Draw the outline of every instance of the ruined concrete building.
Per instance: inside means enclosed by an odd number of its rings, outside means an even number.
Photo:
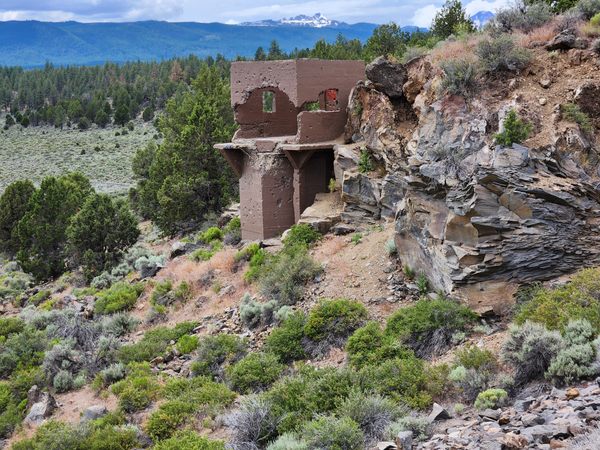
[[[240,179],[242,238],[252,240],[278,236],[299,220],[302,212],[314,202],[316,194],[327,191],[329,182],[333,177],[333,147],[343,133],[347,118],[347,108],[351,90],[365,75],[365,64],[360,61],[330,61],[310,59],[258,62],[233,62],[231,70],[232,105],[239,128],[231,143],[216,145]]]

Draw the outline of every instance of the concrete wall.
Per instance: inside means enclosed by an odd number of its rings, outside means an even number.
[[[283,154],[261,154],[245,157],[243,173],[240,179],[240,212],[242,227],[242,238],[248,240],[256,240],[267,238],[276,237],[295,223],[293,171],[292,166]]]
[[[305,111],[300,113],[298,117],[298,130],[295,141],[302,144],[307,143],[315,143],[332,141],[340,137],[343,132],[347,117],[345,109],[342,111],[335,112],[325,111]]]
[[[326,151],[318,151],[311,157],[299,171],[294,171],[294,193],[295,221],[297,222],[304,210],[313,204],[317,193],[328,192],[328,187],[329,181],[333,176],[333,150]]]
[[[286,93],[292,103],[297,107],[299,106],[297,99],[297,90],[296,61],[292,60],[286,61],[264,61],[242,62],[232,62],[231,67],[231,102],[233,107],[245,103],[251,91],[257,88],[275,87]]]
[[[271,87],[257,89],[251,92],[246,102],[235,106],[234,110],[236,123],[240,126],[235,136],[235,139],[244,139],[268,137],[283,136],[292,136],[296,135],[298,126],[297,119],[298,110],[290,100],[286,93],[280,89]],[[270,113],[263,111],[263,92],[270,91],[274,93],[274,98],[275,111]]]

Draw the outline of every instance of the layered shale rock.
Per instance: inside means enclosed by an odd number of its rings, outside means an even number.
[[[345,144],[336,148],[336,175],[343,180],[344,221],[392,216],[396,222],[396,243],[403,263],[427,275],[434,288],[465,296],[475,302],[484,298],[493,303],[494,292],[503,298],[519,284],[555,278],[583,267],[600,264],[600,192],[593,178],[581,168],[579,151],[589,153],[595,144],[593,136],[574,150],[573,135],[584,136],[579,129],[557,128],[554,144],[533,148],[517,145],[507,148],[495,145],[492,139],[508,110],[515,108],[533,124],[536,134],[541,128],[541,117],[534,106],[516,96],[492,104],[481,98],[466,100],[459,96],[440,96],[438,87],[440,76],[425,59],[417,59],[395,70],[389,61],[376,60],[367,72],[370,79],[357,85],[351,96]],[[359,173],[358,164],[361,153],[366,151],[374,159],[375,167],[369,173]],[[577,98],[583,104],[586,97],[582,92],[595,92],[596,85],[588,82],[578,91]],[[590,111],[594,105],[585,103],[584,107]]]

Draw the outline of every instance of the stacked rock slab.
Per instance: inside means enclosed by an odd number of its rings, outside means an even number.
[[[393,216],[396,223],[396,244],[403,263],[426,275],[434,287],[449,293],[462,293],[472,301],[494,303],[494,294],[504,299],[520,283],[552,279],[584,267],[600,264],[600,193],[594,180],[575,161],[573,154],[550,145],[535,149],[517,145],[506,148],[493,144],[493,135],[498,129],[507,110],[518,106],[507,101],[505,106],[491,106],[478,99],[467,100],[456,96],[440,96],[437,87],[440,76],[424,58],[412,61],[402,69],[392,70],[388,61],[378,60],[367,68],[369,80],[356,86],[351,97],[345,144],[336,149],[336,167],[344,176],[343,192],[347,215],[359,209],[365,214]],[[359,174],[352,163],[360,149],[366,149],[377,162],[379,169],[369,174]],[[581,92],[595,92],[595,85],[588,83],[579,90],[577,100],[588,110],[592,109]],[[402,97],[397,86],[389,82],[395,76],[402,84]]]

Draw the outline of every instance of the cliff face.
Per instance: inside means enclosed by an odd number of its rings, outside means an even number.
[[[355,87],[350,103],[350,118],[346,128],[347,144],[336,148],[336,170],[342,178],[346,220],[363,220],[383,216],[395,219],[397,247],[403,263],[425,274],[437,289],[467,297],[473,302],[493,302],[493,297],[499,293],[504,299],[518,284],[551,279],[600,262],[600,192],[598,188],[597,128],[584,130],[560,116],[560,103],[575,102],[594,121],[600,111],[600,78],[597,58],[590,54],[574,58],[571,53],[560,55],[561,62],[548,69],[545,51],[539,51],[533,65],[521,76],[502,80],[488,80],[477,95],[467,98],[440,94],[439,84],[442,74],[428,59],[415,59],[403,67],[381,59],[374,62],[367,70],[368,81]],[[494,136],[511,108],[533,125],[533,134],[525,143],[507,148],[494,144]],[[370,154],[374,161],[373,171],[361,174],[357,168],[361,152]]]

